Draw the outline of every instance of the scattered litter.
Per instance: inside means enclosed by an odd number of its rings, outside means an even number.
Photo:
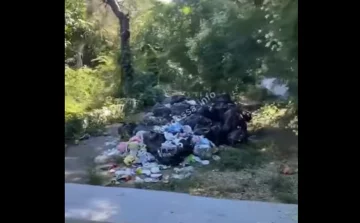
[[[154,173],[155,174],[160,172],[160,168],[158,167],[152,167],[151,169],[151,173]]]
[[[117,147],[117,149],[120,153],[124,153],[127,152],[128,144],[125,142],[120,142]]]
[[[157,179],[161,178],[162,174],[151,174],[150,177],[152,178],[156,178]]]
[[[133,182],[138,183],[144,183],[144,180],[141,178],[137,176],[135,177],[135,181]]]
[[[187,173],[185,174],[173,174],[172,173],[171,178],[181,180],[187,178],[189,178],[191,175],[191,173]]]
[[[168,175],[166,175],[162,177],[162,182],[165,183],[169,183],[170,176]]]
[[[213,160],[218,161],[221,159],[220,156],[216,155],[213,155],[212,158]]]
[[[165,131],[170,133],[177,134],[175,133],[180,133],[182,130],[182,125],[180,123],[176,122],[172,124],[165,128]]]
[[[155,161],[155,157],[153,155],[146,151],[146,148],[144,148],[140,149],[137,153],[137,159],[138,157],[137,163],[141,163],[143,165],[147,165],[145,164],[151,162]]]
[[[131,180],[133,178],[129,175],[122,175],[124,176],[120,176],[115,179],[118,181],[123,182],[127,182]]]
[[[197,105],[196,101],[194,100],[186,100],[185,102],[193,106]]]
[[[188,134],[192,134],[193,132],[190,126],[188,125],[184,125],[183,128],[182,127],[184,133]]]
[[[112,141],[106,142],[105,141],[105,146],[116,146],[117,142],[117,140]]]
[[[129,139],[129,143],[130,142],[142,143],[142,138],[138,136],[134,135],[136,136],[133,136],[133,137]]]
[[[140,174],[138,175],[144,174],[142,175],[150,176],[151,175],[151,171],[147,169],[137,169],[140,170],[136,172]]]
[[[145,177],[144,182],[148,183],[155,182],[153,183],[159,182],[159,179],[151,178],[146,178]]]
[[[285,164],[280,166],[281,170],[280,172],[285,175],[291,175],[295,173],[295,172],[292,168],[291,169],[289,165]]]
[[[169,166],[163,165],[159,165],[160,170],[166,170],[170,168]]]
[[[90,134],[87,133],[85,134],[81,137],[80,136],[79,140],[86,140],[90,138],[91,137]]]
[[[194,167],[190,166],[186,166],[188,167],[180,168],[174,168],[175,173],[190,173],[194,171]]]
[[[195,139],[194,154],[197,155],[202,158],[206,158],[210,156],[209,155],[211,156],[212,153],[211,150],[215,145],[210,141],[208,139],[201,136]]]
[[[203,160],[200,162],[204,165],[209,165],[210,163],[210,161],[208,160]]]
[[[118,142],[121,140],[109,137],[109,141],[104,144],[110,147],[100,155],[95,158],[95,163],[100,164],[105,164],[122,156],[123,162],[127,167],[127,169],[111,164],[100,167],[107,173],[115,176],[113,183],[126,182],[130,181],[135,183],[152,182],[160,182],[167,183],[171,179],[182,179],[189,178],[194,171],[194,166],[201,165],[210,165],[210,160],[219,161],[221,156],[216,155],[220,147],[220,142],[228,145],[234,142],[242,142],[236,137],[229,142],[228,137],[230,133],[235,131],[245,125],[251,119],[251,115],[242,113],[241,109],[235,110],[236,105],[227,94],[223,94],[212,98],[212,102],[205,105],[200,105],[194,100],[190,100],[183,95],[176,95],[166,99],[162,103],[158,103],[153,107],[152,112],[148,112],[144,117],[140,124],[130,123],[126,124],[129,128],[130,139],[126,142]],[[194,113],[188,114],[188,108]],[[247,117],[245,121],[239,119],[243,117]],[[186,117],[182,116],[185,111]],[[196,106],[196,111],[192,111]]]
[[[147,164],[143,165],[144,168],[151,169],[153,167],[155,167],[159,165],[156,163],[145,163]]]
[[[136,158],[134,156],[130,155],[129,155],[125,157],[124,161],[125,165],[129,166],[133,164],[135,162]]]
[[[98,170],[105,171],[115,171],[115,168],[119,167],[116,165],[118,164],[103,164],[105,165],[101,165],[97,167]]]
[[[127,169],[123,169],[115,171],[115,176],[118,177],[130,175],[133,175],[133,171],[129,168],[125,168]]]
[[[171,141],[176,139],[176,135],[171,134],[173,133],[168,132],[164,132],[164,136],[166,140]]]

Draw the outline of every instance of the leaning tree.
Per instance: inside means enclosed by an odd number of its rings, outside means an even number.
[[[129,88],[133,80],[134,75],[134,71],[132,65],[131,59],[130,40],[130,18],[129,13],[126,13],[123,6],[116,0],[103,0],[104,3],[110,6],[111,9],[119,21],[120,29],[119,37],[120,37],[120,58],[121,71],[122,75],[121,77],[123,89],[123,92],[125,95],[129,93]]]

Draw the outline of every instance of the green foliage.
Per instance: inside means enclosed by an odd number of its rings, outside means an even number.
[[[266,104],[253,113],[253,117],[250,124],[250,128],[255,131],[265,128],[283,128],[290,129],[296,135],[298,135],[298,122],[297,107],[292,101],[285,103],[274,103]]]
[[[79,137],[84,133],[83,122],[83,114],[65,112],[65,139],[67,140],[74,139]]]
[[[96,169],[89,169],[88,172],[88,181],[87,183],[91,185],[103,185],[104,181],[105,181],[105,177],[99,173],[98,173]]]
[[[124,102],[120,100],[114,100],[112,96],[116,95],[119,90],[119,80],[118,69],[115,62],[116,58],[109,56],[103,56],[96,59],[100,64],[94,69],[85,67],[75,70],[66,66],[65,69],[65,135],[67,139],[77,138],[86,132],[93,134],[97,132],[97,129],[102,128],[105,124],[121,120],[124,115]]]
[[[96,10],[90,14],[96,14],[98,17],[89,15],[88,8],[85,0],[66,0],[65,3],[65,60],[67,61],[75,56],[79,51],[82,51],[84,64],[94,66],[91,60],[102,54],[112,52],[117,49],[113,43],[119,38],[114,39],[114,35],[105,30],[102,19],[98,19],[99,10]],[[100,13],[100,17],[104,15],[104,13]],[[85,47],[81,50],[80,46],[84,46]]]
[[[97,109],[93,109],[87,112],[77,112],[77,113],[65,111],[65,139],[69,140],[78,138],[84,134],[84,133],[88,133],[92,135],[96,135],[100,133],[99,130],[102,130],[105,126],[107,124],[118,122],[123,120],[125,115],[125,108],[126,104],[122,100],[114,101],[112,99],[111,105],[109,101],[101,108]]]
[[[135,62],[137,66],[150,71],[154,64],[159,75],[159,81],[172,83],[173,87],[188,91],[228,90],[231,89],[240,92],[245,91],[249,86],[253,86],[264,76],[274,76],[289,84],[292,95],[297,97],[297,46],[297,1],[289,0],[269,0],[261,7],[256,7],[253,1],[211,0],[204,0],[200,1],[190,0],[184,3],[158,4],[146,13],[146,21],[141,20],[142,30],[138,31],[133,43],[135,50]],[[149,59],[152,63],[149,67]]]
[[[285,203],[296,204],[298,203],[297,193],[294,193],[295,189],[295,182],[293,182],[289,176],[287,176],[277,175],[273,177],[266,183],[268,183],[272,192],[278,200]]]
[[[276,127],[274,126],[278,126],[278,122],[280,118],[284,117],[287,112],[287,108],[281,107],[275,104],[269,104],[262,107],[258,110],[256,112],[253,116],[252,123],[251,121],[252,126],[256,129],[271,126]]]
[[[222,171],[227,170],[234,170],[238,171],[247,168],[252,168],[259,165],[264,161],[264,157],[262,157],[260,152],[257,150],[253,148],[239,149],[233,148],[229,148],[221,153],[221,157],[220,161],[216,164],[218,168]]]
[[[69,57],[74,55],[75,48],[74,50],[75,45],[79,42],[81,38],[85,38],[91,34],[92,30],[92,24],[86,21],[86,8],[85,1],[79,0],[66,0],[65,3],[65,58]]]
[[[163,90],[158,87],[155,87],[151,88],[146,88],[145,91],[140,94],[139,99],[144,107],[151,106],[163,100],[164,98],[164,94]]]
[[[65,71],[65,109],[70,112],[75,112],[84,111],[90,108],[95,104],[102,100],[101,94],[105,88],[105,84],[103,80],[97,76],[94,70],[85,67],[77,70],[74,70],[66,66]]]
[[[122,10],[131,15],[131,47],[135,70],[134,81],[130,86],[129,95],[121,95],[121,74],[117,60],[119,53],[119,25],[110,8],[101,6],[99,1],[65,0],[65,59],[74,58],[79,50],[79,46],[84,46],[83,53],[84,64],[89,66],[75,70],[67,67],[65,73],[65,99],[66,121],[72,120],[75,127],[68,128],[69,133],[80,126],[78,119],[83,119],[91,110],[110,105],[113,97],[127,97],[125,113],[146,106],[151,106],[164,96],[164,90],[158,86],[166,85],[175,90],[185,91],[189,94],[196,92],[225,91],[240,95],[245,92],[257,100],[267,100],[268,96],[265,91],[259,90],[256,86],[261,79],[268,76],[275,77],[281,81],[287,83],[290,89],[290,99],[294,102],[286,111],[292,111],[293,118],[288,127],[296,131],[297,127],[296,111],[297,103],[297,0],[267,0],[263,1],[243,0],[190,0],[165,4],[155,1],[139,0],[122,2]],[[283,110],[278,110],[273,113],[262,111],[266,120],[255,119],[255,123],[271,124]]]

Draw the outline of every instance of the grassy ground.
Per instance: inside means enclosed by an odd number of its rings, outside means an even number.
[[[283,116],[284,111],[270,107],[263,110],[260,114],[256,115],[249,129],[257,135],[257,140],[251,142],[246,145],[240,145],[239,148],[221,147],[220,152],[220,161],[211,161],[211,165],[196,168],[195,172],[191,178],[183,180],[172,180],[168,183],[151,183],[133,184],[125,183],[118,186],[189,193],[189,194],[222,198],[290,203],[297,203],[298,199],[298,180],[297,171],[298,165],[297,150],[297,138],[291,131],[284,128],[278,118]],[[104,180],[102,176],[90,171],[90,184],[102,184]],[[269,114],[267,119],[264,114]],[[117,162],[122,163],[122,159]]]
[[[278,202],[289,203],[297,203],[297,192],[298,186],[296,173],[290,175],[286,175],[282,173],[285,161],[277,159],[272,155],[273,143],[262,148],[254,145],[245,149],[233,148],[229,148],[221,153],[221,160],[216,162],[214,160],[211,165],[198,168],[196,172],[191,178],[184,180],[171,181],[167,184],[139,184],[133,186],[140,188],[181,192],[197,195],[224,198]],[[294,172],[297,168],[297,160],[295,158],[286,160],[287,166],[285,167],[291,168]]]

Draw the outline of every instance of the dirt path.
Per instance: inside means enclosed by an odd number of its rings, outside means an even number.
[[[82,141],[77,145],[72,145],[68,147],[65,157],[65,183],[86,183],[88,179],[87,175],[89,169],[93,163],[94,158],[98,155],[104,150],[112,148],[115,145],[106,145],[118,138],[117,129],[119,126],[119,124],[114,124],[107,127],[106,130],[109,136],[92,137],[90,139]]]

